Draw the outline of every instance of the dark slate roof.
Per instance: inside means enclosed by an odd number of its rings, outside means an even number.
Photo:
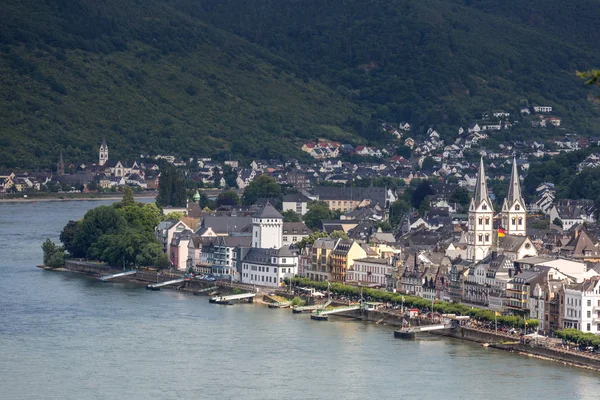
[[[221,233],[225,233],[240,232],[246,227],[252,223],[252,217],[226,216],[218,216],[208,215],[203,217],[202,223],[202,227],[211,228],[217,234]]]
[[[308,235],[312,233],[312,231],[302,222],[284,222],[283,225],[283,234],[297,234]]]
[[[255,263],[272,265],[271,262],[271,258],[278,256],[279,251],[280,250],[276,249],[251,248],[243,260],[245,262],[250,262]]]
[[[290,194],[283,196],[283,202],[293,202],[297,203],[301,202],[305,202],[307,203],[311,201],[312,200],[305,195],[301,193],[292,193],[294,194]]]
[[[261,218],[283,219],[283,216],[269,203],[271,202],[267,202],[254,216],[254,217]]]

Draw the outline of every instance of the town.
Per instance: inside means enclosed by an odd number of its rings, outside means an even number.
[[[3,192],[21,193],[52,186],[54,190],[115,191],[126,186],[141,190],[158,190],[164,165],[185,170],[188,199],[184,204],[164,205],[163,213],[173,216],[158,225],[156,235],[174,270],[205,274],[244,284],[275,288],[296,277],[386,290],[434,301],[458,303],[539,321],[538,331],[545,334],[569,328],[600,334],[600,251],[598,244],[597,211],[593,199],[556,199],[555,183],[541,181],[528,203],[522,193],[522,181],[534,159],[573,151],[596,144],[566,137],[548,152],[540,142],[501,144],[498,150],[479,149],[476,144],[497,129],[509,129],[508,112],[494,113],[498,124],[474,125],[460,131],[455,144],[445,145],[436,131],[430,128],[424,141],[405,138],[400,146],[379,149],[366,146],[353,147],[324,139],[305,144],[302,148],[314,161],[253,160],[246,168],[234,159],[220,163],[205,157],[185,162],[172,156],[147,156],[132,162],[110,159],[107,140],[101,142],[97,161],[89,166],[67,165],[61,152],[55,172],[41,180],[32,175],[9,174],[1,177]],[[383,123],[382,130],[401,140],[411,127],[404,122],[396,127]],[[600,154],[591,153],[578,166],[579,171],[599,166]],[[552,111],[551,107],[536,107],[534,113],[541,115]],[[350,151],[354,162],[335,159]],[[466,156],[475,147],[476,162]],[[411,151],[406,157],[397,154],[407,148]],[[487,184],[494,182],[495,193]],[[505,198],[497,204],[500,192]],[[263,190],[270,185],[275,191]]]

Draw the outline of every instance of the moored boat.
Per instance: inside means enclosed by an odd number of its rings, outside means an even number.
[[[403,328],[399,329],[394,330],[394,338],[410,339],[414,339],[415,337],[415,332],[411,330],[408,328]]]

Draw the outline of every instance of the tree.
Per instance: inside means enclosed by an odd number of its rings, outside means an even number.
[[[325,232],[319,231],[315,231],[307,237],[303,238],[300,242],[297,243],[298,248],[302,249],[306,247],[307,245],[311,245],[319,238],[326,238],[330,236]]]
[[[410,209],[410,205],[403,199],[399,199],[394,202],[390,205],[389,218],[390,224],[395,227],[400,221],[406,212]]]
[[[231,191],[226,191],[219,193],[218,198],[217,196],[216,203],[217,207],[224,205],[227,206],[233,206],[238,205],[240,201],[239,197],[235,192]]]
[[[334,230],[330,235],[331,238],[334,239],[341,239],[348,240],[349,238],[349,237],[346,232],[345,232],[341,230]]]
[[[170,212],[162,217],[162,220],[179,220],[185,216],[182,212]]]
[[[462,187],[457,187],[452,193],[449,198],[450,203],[457,203],[461,205],[462,207],[466,207],[469,205],[470,199],[470,194],[468,190]]]
[[[421,205],[426,196],[433,195],[434,192],[431,186],[427,180],[422,180],[415,189],[411,196],[411,200],[413,207],[418,209]]]
[[[301,222],[302,220],[300,214],[297,213],[292,210],[286,210],[281,213],[283,217],[283,222]]]
[[[260,198],[279,198],[281,191],[281,186],[277,183],[275,179],[263,174],[250,183],[244,190],[243,197],[243,203],[246,205],[252,205]]]
[[[322,221],[335,218],[333,213],[325,202],[321,201],[312,201],[308,206],[308,211],[303,217],[305,224],[311,229],[318,229],[322,227]]]
[[[47,265],[48,261],[53,254],[58,250],[58,248],[54,242],[52,242],[48,237],[45,242],[42,244],[43,256],[43,261],[44,265]]]
[[[433,171],[433,170],[435,166],[435,162],[432,157],[428,156],[427,158],[426,156],[422,163],[421,168],[424,171]]]
[[[163,215],[161,211],[155,204],[151,203],[146,204],[137,202],[134,202],[126,206],[119,208],[117,208],[120,215],[125,219],[128,227],[138,230],[141,230],[149,232],[153,232],[163,218]]]
[[[562,220],[561,220],[557,217],[552,221],[552,225],[553,224],[562,228],[563,227],[563,223]]]
[[[86,250],[81,248],[77,244],[76,239],[77,233],[79,229],[79,223],[75,221],[70,220],[63,229],[60,234],[59,238],[63,245],[65,249],[71,256],[76,257],[85,257]]]
[[[91,246],[102,236],[106,234],[117,234],[123,231],[127,227],[127,222],[117,209],[111,206],[100,206],[88,211],[78,226],[78,230],[75,236],[75,245],[87,254]]]
[[[119,203],[123,206],[129,206],[135,204],[134,194],[132,188],[128,186],[125,186],[123,190],[123,197],[121,202]]]
[[[187,204],[187,198],[185,188],[185,180],[182,172],[171,165],[165,165],[161,170],[161,174],[159,180],[159,191],[156,202],[159,207],[171,206],[176,207],[185,207]]]

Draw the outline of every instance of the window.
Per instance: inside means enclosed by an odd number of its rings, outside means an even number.
[[[485,224],[488,225],[490,224],[490,218],[486,218]]]
[[[591,318],[591,311],[587,311],[587,318]]]
[[[482,210],[487,210],[487,206],[488,205],[484,204],[483,203]]]
[[[277,273],[277,268],[274,268],[274,273]]]
[[[284,257],[282,260],[282,264],[286,264],[286,260]]]
[[[514,227],[516,224],[516,218],[512,218],[512,221],[511,222]]]
[[[258,233],[256,230],[255,232],[255,237],[259,236],[258,235]]]
[[[591,324],[589,323],[587,323],[587,331],[591,331]]]
[[[591,306],[591,300],[587,300],[587,305],[588,307]]]
[[[490,238],[490,236],[491,235],[487,234],[485,236],[485,242],[489,242]]]
[[[478,223],[480,224],[478,225],[483,225],[483,218],[479,218]]]
[[[478,238],[479,242],[482,242],[483,240],[483,235],[481,234],[479,234]]]
[[[519,225],[523,225],[523,219],[521,218],[520,217],[518,221]]]

